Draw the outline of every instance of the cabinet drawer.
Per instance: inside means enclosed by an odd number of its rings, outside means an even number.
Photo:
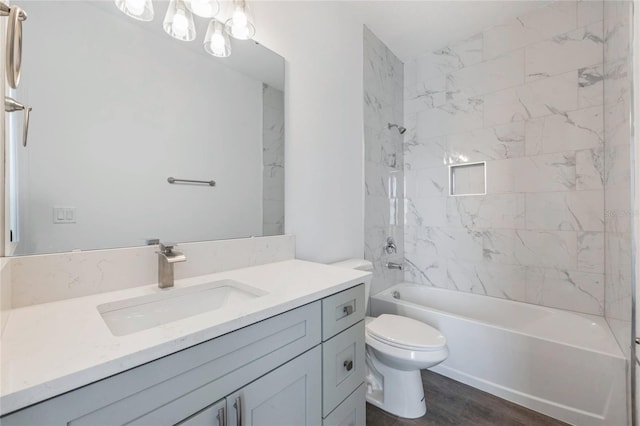
[[[328,297],[322,300],[322,340],[325,341],[361,320],[363,320],[365,315],[365,298],[364,283],[352,288]]]
[[[9,415],[2,418],[2,426],[19,424],[78,425],[128,424],[154,411],[166,413],[159,424],[174,424],[199,411],[234,391],[320,343],[321,336],[320,317],[321,307],[319,301],[257,323],[84,387]],[[181,398],[188,393],[190,398]]]
[[[322,364],[323,368],[323,416],[327,416],[331,412],[363,382],[365,373],[365,326],[363,320],[354,325],[323,344]]]
[[[323,426],[365,426],[366,422],[366,390],[364,382],[350,395],[332,412],[323,420]]]

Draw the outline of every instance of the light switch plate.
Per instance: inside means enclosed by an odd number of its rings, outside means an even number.
[[[69,224],[76,223],[76,207],[65,207],[53,206],[53,224]]]

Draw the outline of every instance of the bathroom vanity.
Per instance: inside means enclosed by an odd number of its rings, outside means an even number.
[[[175,289],[159,290],[155,285],[36,305],[11,311],[3,337],[1,420],[3,425],[31,424],[118,425],[124,424],[147,425],[173,424],[190,425],[365,425],[364,350],[364,281],[369,274],[296,260],[291,260],[177,281]],[[230,280],[252,287],[263,293],[241,303],[222,304],[218,309],[145,329],[114,334],[97,307],[140,298],[142,293],[153,296],[200,286]],[[55,337],[46,338],[60,323],[75,317],[75,321]]]

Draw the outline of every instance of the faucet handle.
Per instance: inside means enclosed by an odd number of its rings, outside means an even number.
[[[161,253],[166,254],[171,254],[173,249],[177,246],[177,244],[172,242],[168,242],[164,243],[160,242],[159,245],[159,249]]]

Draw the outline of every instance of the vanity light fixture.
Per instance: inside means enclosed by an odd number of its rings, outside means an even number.
[[[225,26],[227,33],[236,39],[241,40],[247,40],[252,38],[255,34],[255,27],[253,23],[253,19],[248,6],[245,0],[233,0],[232,17],[226,21]]]
[[[196,36],[196,32],[192,13],[186,6],[185,2],[182,0],[171,0],[163,22],[163,27],[166,33],[179,40],[186,41],[193,41]]]
[[[138,20],[143,21],[152,21],[154,17],[154,11],[153,7],[152,0],[115,0],[115,4],[122,12],[131,17]]]
[[[203,44],[205,51],[215,57],[228,57],[231,53],[231,48],[229,36],[239,40],[250,40],[255,34],[255,28],[250,10],[246,0],[231,0],[231,16],[224,24],[218,20],[212,19],[209,23]],[[206,18],[213,18],[220,13],[220,5],[217,0],[170,0],[166,14],[163,21],[163,28],[170,36],[183,41],[193,41],[196,37],[196,32],[193,15]],[[154,17],[154,12],[152,0],[115,0],[115,4],[122,12],[131,17],[143,21],[152,21]]]
[[[216,0],[185,0],[188,8],[196,15],[200,17],[207,18],[212,18],[216,16],[220,10],[220,6]]]
[[[224,25],[220,22],[214,19],[209,22],[204,42],[204,48],[206,52],[216,57],[226,57],[230,56],[231,52],[230,42],[228,34],[224,30]]]

